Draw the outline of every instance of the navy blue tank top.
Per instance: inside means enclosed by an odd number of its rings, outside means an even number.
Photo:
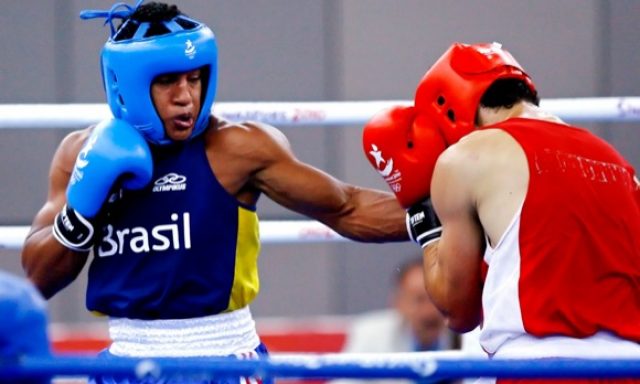
[[[205,152],[204,134],[185,143],[152,148],[154,163],[153,181],[144,189],[137,191],[122,191],[106,205],[104,217],[90,266],[86,303],[89,310],[115,317],[142,319],[176,319],[211,315],[244,307],[254,299],[259,290],[257,259],[259,251],[258,219],[254,207],[243,206],[220,185],[212,171]]]

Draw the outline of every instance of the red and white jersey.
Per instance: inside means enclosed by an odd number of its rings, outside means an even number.
[[[480,341],[486,352],[497,357],[571,357],[640,356],[640,192],[632,166],[607,143],[583,129],[544,121],[518,118],[500,123],[498,128],[510,134],[524,150],[529,164],[529,187],[521,207],[495,247],[487,246],[483,259],[488,265],[482,300],[484,317]]]

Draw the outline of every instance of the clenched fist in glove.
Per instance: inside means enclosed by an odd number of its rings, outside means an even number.
[[[412,239],[424,247],[433,240],[439,238],[440,224],[430,203],[430,184],[436,162],[439,156],[446,148],[444,138],[435,124],[425,114],[418,114],[414,106],[397,106],[379,112],[365,125],[363,133],[363,149],[372,166],[377,170],[388,184],[402,206],[407,210],[407,226]]]
[[[92,220],[99,212],[115,183],[120,181],[124,189],[140,189],[151,181],[153,165],[149,146],[141,134],[133,126],[122,120],[113,119],[99,122],[78,155],[67,189],[67,203],[56,217],[53,226],[53,235],[61,243],[74,251],[87,251],[91,248],[94,231]]]
[[[423,248],[441,237],[442,227],[440,222],[435,212],[431,203],[431,200],[428,196],[426,199],[411,206],[407,211],[407,232],[409,233],[411,240],[417,243]]]

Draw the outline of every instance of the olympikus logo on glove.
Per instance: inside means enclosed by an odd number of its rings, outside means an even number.
[[[132,253],[147,253],[151,251],[159,252],[171,249],[176,250],[183,248],[191,250],[190,213],[184,212],[180,220],[180,215],[176,213],[171,214],[171,224],[163,224],[155,226],[148,230],[143,227],[116,229],[110,224],[106,227],[106,233],[102,239],[98,249],[98,257],[106,257],[118,254],[123,254],[127,247]]]

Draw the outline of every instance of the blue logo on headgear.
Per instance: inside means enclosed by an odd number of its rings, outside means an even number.
[[[186,47],[184,52],[186,56],[190,58],[191,59],[193,59],[196,53],[196,48],[194,44],[193,44],[191,40],[187,40],[186,43]]]
[[[129,19],[142,1],[139,1],[134,8],[122,3],[116,4],[110,11],[83,11],[80,17],[84,19],[104,17],[111,26],[111,36],[104,45],[101,56],[102,74],[108,103],[114,116],[130,123],[145,135],[148,141],[157,144],[168,144],[172,141],[166,137],[163,124],[157,113],[150,94],[151,85],[155,77],[167,73],[180,73],[202,68],[202,83],[203,89],[200,113],[196,119],[192,137],[204,131],[208,125],[211,109],[215,96],[217,81],[217,47],[214,34],[207,26],[182,14],[162,23],[169,33],[160,35],[145,37],[145,33],[149,28],[150,22],[135,22],[138,28],[129,39],[115,39],[116,31],[112,24],[112,18]],[[123,7],[127,9],[117,10]]]

